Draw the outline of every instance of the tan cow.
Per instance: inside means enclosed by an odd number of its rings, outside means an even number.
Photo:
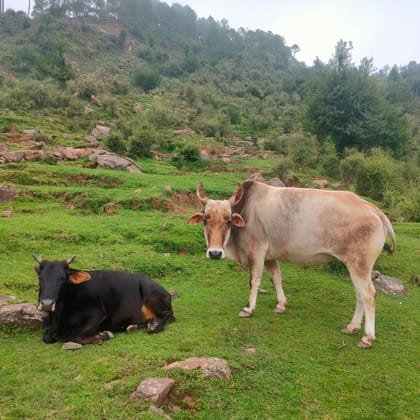
[[[375,300],[376,292],[371,280],[371,273],[375,262],[383,248],[393,252],[396,247],[396,238],[390,221],[377,207],[351,192],[293,188],[280,188],[253,181],[244,181],[229,200],[211,200],[204,195],[202,182],[197,186],[197,195],[204,208],[203,212],[195,214],[188,220],[188,224],[204,223],[204,229],[207,246],[207,257],[213,259],[230,258],[250,267],[250,294],[247,306],[242,309],[239,316],[248,317],[254,313],[264,265],[269,272],[277,293],[277,304],[273,312],[285,312],[287,302],[282,286],[282,280],[277,260],[307,266],[325,263],[334,259],[342,261],[348,269],[356,291],[356,307],[352,320],[342,331],[351,335],[361,328],[362,319],[365,314],[365,333],[358,345],[364,348],[369,348],[375,338]],[[384,243],[388,234],[392,241],[392,246]]]

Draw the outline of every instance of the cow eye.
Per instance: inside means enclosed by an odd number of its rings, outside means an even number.
[[[206,225],[207,225],[207,220],[205,219],[203,219],[203,224]]]
[[[228,220],[227,222],[227,226],[230,227],[232,222],[232,220]]]

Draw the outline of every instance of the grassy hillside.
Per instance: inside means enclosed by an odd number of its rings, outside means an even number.
[[[407,296],[401,297],[377,294],[377,341],[369,352],[355,347],[359,338],[342,335],[339,331],[351,318],[355,303],[354,290],[346,272],[337,266],[317,267],[306,270],[285,264],[283,270],[289,306],[286,315],[274,314],[275,293],[265,273],[262,285],[270,292],[259,296],[256,313],[252,319],[240,319],[237,314],[248,298],[248,272],[231,261],[209,261],[204,256],[205,245],[201,227],[185,225],[188,215],[196,211],[193,192],[198,181],[203,180],[209,195],[227,197],[246,173],[205,171],[199,173],[180,171],[168,163],[145,160],[143,175],[83,168],[80,164],[49,165],[38,163],[2,166],[0,183],[20,192],[14,201],[0,205],[0,211],[13,210],[13,217],[1,218],[0,229],[0,295],[14,295],[23,301],[36,302],[37,285],[32,251],[48,259],[77,257],[72,266],[83,269],[122,269],[145,272],[170,290],[178,290],[181,296],[173,301],[177,322],[168,326],[162,334],[151,336],[142,331],[135,334],[117,334],[115,339],[100,346],[87,346],[76,352],[62,351],[59,344],[45,345],[40,333],[5,327],[0,329],[0,352],[1,356],[0,412],[2,418],[157,418],[146,401],[131,401],[129,397],[141,380],[151,376],[171,376],[176,382],[171,404],[163,408],[173,419],[194,418],[229,418],[377,418],[416,419],[419,414],[417,354],[418,350],[419,289],[409,282],[411,276],[418,273],[420,225],[407,223],[395,224],[399,250],[392,256],[381,255],[376,268],[381,272],[401,278],[407,289]],[[227,360],[232,369],[233,381],[203,380],[198,372],[162,371],[164,364],[193,356],[221,357]]]

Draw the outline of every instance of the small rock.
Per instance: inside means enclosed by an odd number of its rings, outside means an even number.
[[[61,348],[63,350],[75,350],[79,349],[83,347],[82,344],[81,344],[74,342],[67,342],[63,344]]]
[[[92,135],[95,137],[101,137],[106,135],[109,134],[110,130],[110,128],[109,127],[98,124],[92,131],[91,134]]]
[[[200,369],[202,372],[204,377],[209,378],[215,378],[227,380],[231,380],[231,372],[228,364],[225,360],[217,358],[204,358],[192,357],[183,361],[179,361],[175,362],[163,367],[164,370],[175,368],[179,368],[185,371]]]
[[[329,184],[327,180],[322,178],[318,178],[313,180],[313,183],[323,189],[324,188],[328,187]]]
[[[135,392],[131,393],[131,398],[145,398],[150,400],[158,406],[163,404],[169,392],[172,388],[175,382],[172,378],[162,378],[152,377],[147,379],[146,379],[139,384]]]
[[[12,217],[13,215],[13,211],[11,210],[6,210],[2,212],[2,217]]]
[[[406,291],[404,286],[401,280],[388,276],[382,274],[378,271],[372,271],[372,280],[374,285],[376,289],[388,294],[397,295],[405,295]]]

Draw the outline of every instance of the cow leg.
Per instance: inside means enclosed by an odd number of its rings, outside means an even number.
[[[242,309],[239,314],[240,317],[251,317],[256,307],[256,302],[257,298],[258,290],[260,286],[261,282],[262,273],[264,265],[264,259],[262,258],[249,264],[250,268],[250,293],[248,302],[247,306]]]
[[[101,325],[106,318],[105,313],[101,310],[97,310],[93,313],[92,313],[88,320],[83,320],[83,325],[81,320],[75,325],[82,325],[82,327],[78,330],[75,338],[70,340],[81,344],[100,344],[104,341],[108,339],[113,338],[112,334],[107,331],[101,332],[100,333]]]
[[[277,261],[265,261],[265,265],[270,274],[270,278],[275,288],[277,296],[277,304],[273,311],[277,313],[285,313],[286,309],[287,300],[283,290],[282,283],[282,279],[280,269]]]
[[[365,326],[364,335],[358,344],[359,347],[364,348],[370,348],[375,338],[375,315],[376,295],[376,291],[371,280],[371,271],[370,269],[366,272],[362,274],[355,270],[349,269],[352,281],[356,290],[356,308],[351,323],[345,328],[345,332],[352,333],[360,329],[362,317],[363,319],[363,312],[365,316]]]

